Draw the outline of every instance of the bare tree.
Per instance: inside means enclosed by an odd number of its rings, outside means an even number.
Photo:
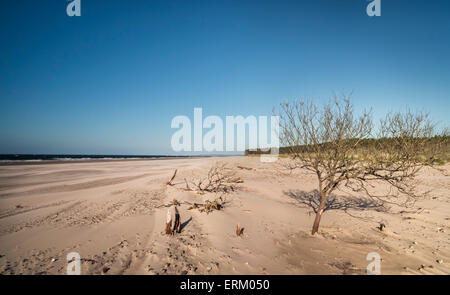
[[[280,119],[280,140],[283,147],[281,151],[287,152],[293,161],[288,161],[288,168],[293,169],[300,168],[305,169],[317,175],[320,201],[312,229],[312,235],[318,231],[321,218],[331,193],[340,188],[346,187],[356,192],[363,193],[379,202],[407,206],[412,204],[418,196],[416,192],[413,180],[419,170],[423,167],[433,163],[433,156],[436,151],[431,148],[438,141],[433,136],[433,124],[431,124],[427,114],[421,113],[413,113],[408,110],[403,113],[391,113],[381,120],[379,127],[375,130],[372,117],[372,112],[366,110],[356,115],[348,95],[340,98],[334,97],[334,100],[320,107],[311,102],[299,101],[291,103],[287,102],[281,104]],[[374,194],[374,183],[385,183],[389,189],[381,194]]]

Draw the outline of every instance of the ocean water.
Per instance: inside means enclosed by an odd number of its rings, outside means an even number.
[[[106,160],[145,159],[174,158],[187,157],[185,156],[180,156],[158,155],[81,155],[59,154],[0,154],[0,163],[17,162],[31,162],[64,161],[78,161],[101,160]]]

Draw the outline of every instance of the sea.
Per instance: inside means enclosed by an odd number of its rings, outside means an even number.
[[[0,154],[0,163],[20,163],[24,162],[28,163],[37,162],[58,162],[79,161],[112,160],[129,160],[150,159],[173,158],[187,158],[193,156],[182,156],[160,155],[94,155],[62,154]]]

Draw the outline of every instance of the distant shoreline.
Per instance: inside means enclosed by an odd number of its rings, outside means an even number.
[[[78,163],[89,163],[96,162],[100,163],[105,162],[111,162],[115,161],[119,162],[126,161],[142,161],[159,160],[182,159],[208,158],[211,157],[221,157],[238,156],[236,155],[205,155],[171,156],[167,155],[163,156],[153,155],[155,156],[113,155],[30,155],[32,154],[26,155],[0,155],[0,166],[23,165],[57,164]]]

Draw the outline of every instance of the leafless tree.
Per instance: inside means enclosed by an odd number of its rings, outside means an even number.
[[[348,96],[336,97],[321,108],[310,101],[285,102],[280,105],[280,139],[282,147],[289,155],[293,161],[288,161],[288,167],[292,169],[303,168],[317,175],[320,198],[320,203],[315,218],[312,230],[312,235],[318,231],[321,218],[327,203],[327,199],[333,191],[345,187],[357,192],[362,193],[380,202],[385,202],[405,206],[411,205],[419,195],[416,192],[413,180],[422,167],[432,164],[436,150],[438,140],[433,136],[434,126],[430,121],[428,115],[420,112],[414,113],[408,110],[403,113],[391,113],[382,119],[378,128],[374,128],[371,110],[365,110],[360,113],[356,114]],[[381,194],[374,194],[374,183],[383,183],[388,184],[388,190]]]

